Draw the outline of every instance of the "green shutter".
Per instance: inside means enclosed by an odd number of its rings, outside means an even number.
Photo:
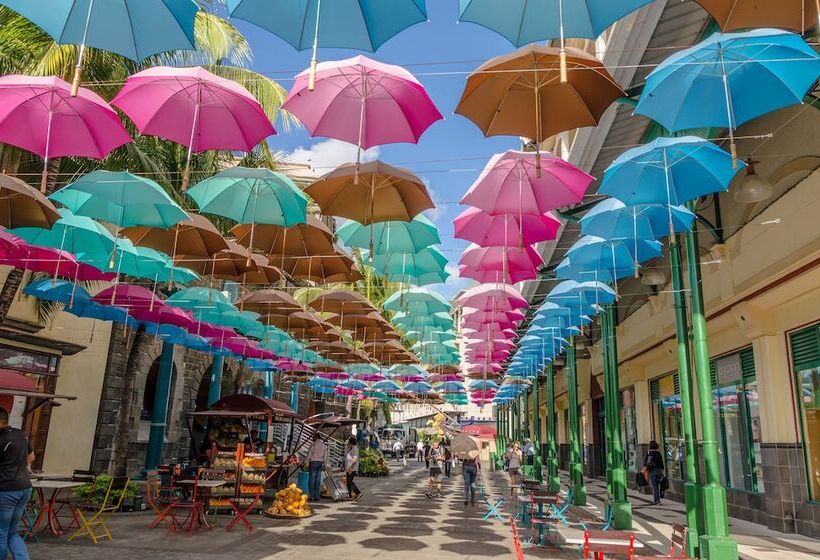
[[[713,388],[719,387],[718,386],[717,373],[717,369],[716,360],[710,360],[710,374],[711,384]]]
[[[805,369],[816,367],[820,367],[820,328],[816,325],[791,334],[791,347],[794,370],[799,371]]]
[[[740,351],[742,377],[744,381],[754,381],[756,377],[756,371],[753,348],[752,347],[748,347]]]
[[[658,379],[654,379],[650,381],[650,390],[651,400],[654,401],[660,399],[660,387]]]
[[[680,395],[681,394],[680,387],[680,381],[679,374],[675,373],[673,377],[674,389],[676,395]]]

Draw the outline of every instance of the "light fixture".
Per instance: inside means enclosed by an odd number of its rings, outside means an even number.
[[[644,270],[641,276],[641,284],[648,286],[661,286],[666,284],[666,276],[662,270],[654,269]]]
[[[733,197],[735,201],[742,203],[749,204],[765,201],[773,196],[773,189],[771,184],[765,179],[756,173],[754,165],[759,163],[748,158],[746,174],[741,180],[739,188],[735,190]]]

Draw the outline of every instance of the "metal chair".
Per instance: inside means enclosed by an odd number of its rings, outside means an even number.
[[[103,500],[98,509],[89,516],[82,509],[76,508],[75,513],[80,528],[67,540],[72,541],[77,538],[87,535],[95,545],[102,539],[114,540],[112,535],[106,524],[106,517],[119,510],[123,502],[130,481],[130,477],[113,477],[109,483]],[[118,492],[119,498],[113,497]]]
[[[179,496],[179,491],[174,487],[175,473],[175,467],[171,465],[159,465],[156,470],[148,471],[147,475],[146,494],[146,501],[157,517],[151,523],[148,528],[155,528],[170,517],[170,522],[174,523],[174,519],[171,505]]]
[[[627,560],[634,560],[634,548],[635,538],[633,533],[602,531],[591,531],[587,530],[584,533],[583,556],[584,560],[588,560],[591,553],[595,560],[604,560],[606,554],[627,556]],[[626,544],[605,543],[595,542],[595,539],[610,539],[619,534],[623,535]]]
[[[40,508],[39,496],[35,490],[32,490],[30,498],[21,518],[20,531],[21,537],[25,540],[31,540],[35,542],[40,542],[37,533],[37,519],[39,518]]]
[[[645,555],[635,556],[635,560],[662,560],[666,559],[673,560],[687,560],[686,547],[686,538],[687,528],[679,524],[673,524],[673,531],[671,537],[671,542],[668,556],[660,555],[653,555],[655,556]]]
[[[77,509],[94,510],[95,506],[93,502],[95,493],[94,488],[98,474],[96,471],[86,470],[74,470],[72,475],[69,481],[76,482],[90,485],[93,489],[82,498],[77,496],[76,492],[70,491],[64,496],[59,496],[55,502],[54,511],[55,521],[62,531],[67,531],[80,528],[80,522],[76,513]],[[71,519],[63,529],[61,519]],[[69,510],[70,516],[60,513],[67,507]]]

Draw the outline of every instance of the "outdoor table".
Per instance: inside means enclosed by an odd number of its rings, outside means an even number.
[[[531,496],[531,503],[538,508],[535,515],[533,515],[533,523],[538,525],[538,542],[540,545],[543,541],[543,531],[544,525],[547,521],[543,509],[545,504],[552,505],[557,504],[560,497],[558,493],[546,493],[542,494],[535,494]]]
[[[41,523],[45,523],[45,527],[48,527],[54,536],[59,537],[62,532],[62,528],[56,516],[55,505],[57,498],[62,491],[68,490],[82,486],[83,482],[64,480],[58,480],[47,478],[39,478],[31,481],[32,487],[37,490],[40,506],[40,511],[34,523],[34,531],[37,531]],[[46,491],[51,490],[50,496],[46,499]]]
[[[599,547],[623,547],[629,545],[629,536],[635,534],[628,531],[590,531],[590,544],[596,545],[596,549]],[[553,531],[558,538],[558,545],[573,545],[584,546],[584,531],[570,528],[558,528]],[[634,549],[641,549],[645,546],[635,538],[634,545]],[[602,552],[599,548],[597,551]]]
[[[199,489],[206,489],[210,491],[211,489],[221,487],[226,484],[226,480],[208,480],[186,479],[176,480],[175,484],[184,487],[191,487],[195,486]],[[200,508],[194,508],[191,514],[192,516],[196,515],[196,519],[190,519],[192,530],[195,521],[199,526],[205,525],[204,526],[210,529],[211,527],[207,520],[207,516],[204,507]],[[196,499],[204,501],[205,497],[198,497]],[[184,524],[184,522],[179,524],[180,526]]]

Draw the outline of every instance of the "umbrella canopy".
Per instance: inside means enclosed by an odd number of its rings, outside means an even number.
[[[192,187],[187,193],[197,204],[202,212],[222,216],[242,224],[271,224],[287,227],[306,222],[307,197],[288,176],[263,168],[251,168],[236,167],[222,171]]]
[[[175,263],[189,268],[201,275],[206,275],[224,279],[236,280],[247,272],[256,271],[256,264],[251,257],[249,251],[234,241],[229,239],[225,241],[229,248],[219,252],[207,259],[192,255],[183,255],[179,254],[174,258]]]
[[[405,290],[399,290],[388,297],[383,303],[384,309],[392,311],[408,311],[425,314],[430,313],[445,312],[449,312],[452,306],[450,302],[436,292],[417,287],[410,287]]]
[[[279,256],[273,256],[272,261],[294,279],[307,280],[318,284],[335,283],[352,283],[364,279],[360,272],[356,269],[354,260],[337,248],[335,253],[321,255],[312,255],[305,257],[283,257],[280,263]]]
[[[306,222],[287,227],[271,224],[240,224],[234,227],[231,231],[238,243],[250,249],[256,249],[267,255],[274,255],[298,257],[320,254],[325,254],[333,252],[333,234],[324,222],[313,214],[306,214]],[[271,259],[275,265],[276,259]]]
[[[584,236],[575,243],[567,252],[566,257],[556,268],[556,275],[560,278],[565,278],[583,281],[597,280],[604,282],[612,282],[620,278],[627,277],[638,271],[640,263],[660,256],[662,252],[662,245],[657,241],[651,240],[625,239],[617,239],[609,240],[592,236]]]
[[[346,246],[364,249],[368,249],[372,246],[373,255],[392,253],[414,253],[427,247],[442,243],[437,227],[423,214],[419,214],[410,221],[396,221],[382,222],[366,226],[354,221],[348,221],[337,229],[336,233],[340,241]]]
[[[734,31],[765,27],[788,29],[802,34],[818,24],[818,4],[816,0],[797,0],[789,2],[764,2],[745,0],[694,0],[712,15],[723,31]]]
[[[132,141],[117,114],[102,98],[92,91],[82,88],[76,96],[72,96],[70,85],[57,77],[38,77],[10,75],[0,77],[0,142],[12,145],[37,154],[45,160],[41,189],[45,192],[47,161],[53,157],[76,156],[102,159],[116,148]]]
[[[477,208],[468,208],[453,220],[456,238],[470,241],[483,247],[492,246],[515,246],[530,245],[549,240],[554,240],[561,225],[560,220],[550,213],[542,214],[532,213],[492,215]]]
[[[466,290],[456,300],[460,305],[483,310],[506,309],[526,309],[529,305],[527,301],[520,292],[510,285],[500,284],[483,284]]]
[[[392,281],[400,281],[405,278],[415,284],[415,280],[421,278],[426,274],[443,271],[448,263],[448,259],[439,247],[431,246],[414,253],[401,253],[377,254],[372,257],[371,263],[375,270],[385,275]]]
[[[512,284],[537,278],[537,268],[544,264],[540,255],[531,246],[517,247],[480,247],[473,244],[464,251],[459,262],[459,273],[461,277],[471,278],[480,282],[500,282]]]
[[[345,290],[331,290],[321,294],[317,297],[308,302],[308,306],[320,312],[340,314],[357,313],[367,313],[371,311],[377,311],[371,302],[364,296],[356,292]]]
[[[554,209],[582,202],[587,189],[595,178],[554,155],[545,152],[539,155],[532,152],[508,151],[493,156],[489,161],[480,175],[461,200],[461,204],[470,205],[491,214],[543,214]]]
[[[512,53],[491,59],[470,75],[456,112],[473,121],[486,136],[503,135],[522,136],[540,142],[563,131],[589,126],[596,126],[604,112],[612,102],[625,94],[600,61],[592,55],[578,49],[567,48],[567,65],[570,70],[566,84],[559,80],[561,55],[559,48],[537,45],[529,45]]]
[[[255,268],[247,271],[238,276],[238,281],[243,284],[248,285],[256,284],[261,285],[271,285],[281,280],[283,276],[281,271],[277,268],[269,264],[268,258],[262,255],[255,254],[251,254],[251,260]]]
[[[0,226],[9,229],[24,227],[31,228],[50,228],[60,217],[53,203],[37,190],[17,178],[6,175],[0,175]]]
[[[110,255],[114,248],[115,242],[110,232],[97,222],[84,216],[75,216],[69,209],[62,208],[57,211],[61,217],[48,229],[26,227],[14,229],[10,232],[31,244],[64,250],[76,255],[88,252]]]
[[[175,201],[173,201],[161,186],[153,180],[125,172],[117,172],[98,170],[83,176],[53,194],[49,198],[67,207],[75,214],[89,217],[114,224],[119,227],[145,226],[163,228],[168,228],[190,218]]]
[[[365,314],[351,313],[347,313],[343,315],[335,314],[330,315],[327,319],[328,323],[347,329],[351,329],[356,330],[368,327],[372,328],[377,327],[390,328],[387,322],[376,310]]]
[[[729,128],[733,156],[735,152],[734,130],[741,125],[771,111],[801,103],[820,75],[820,55],[798,35],[777,29],[757,29],[741,33],[714,34],[695,46],[673,54],[657,67],[649,75],[635,112],[650,117],[671,132],[704,127]]]
[[[607,239],[628,239],[657,240],[669,234],[669,217],[671,212],[673,231],[677,233],[689,231],[696,217],[692,212],[682,206],[674,206],[670,208],[662,204],[647,204],[632,206],[627,206],[622,202],[616,199],[607,199],[595,205],[580,220],[582,233]]]
[[[316,202],[324,215],[348,218],[365,225],[381,222],[398,221],[408,222],[423,211],[434,208],[434,204],[422,180],[407,170],[393,167],[379,161],[359,165],[353,164],[345,164],[330,172],[304,190]]]
[[[197,213],[188,212],[188,219],[180,222],[167,229],[163,228],[139,226],[122,229],[121,234],[128,238],[136,245],[140,245],[164,252],[172,256],[179,254],[201,257],[208,257],[228,248],[228,244],[220,233],[209,219]]]
[[[238,303],[243,310],[253,311],[262,314],[271,313],[275,311],[279,312],[294,311],[303,311],[302,305],[287,292],[271,289],[255,290],[241,298]]]

